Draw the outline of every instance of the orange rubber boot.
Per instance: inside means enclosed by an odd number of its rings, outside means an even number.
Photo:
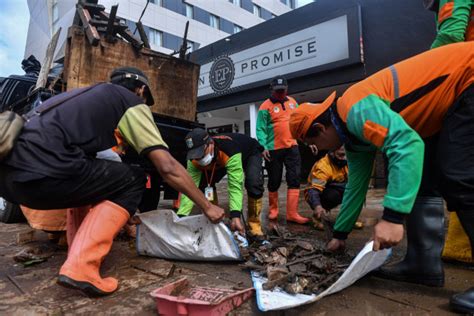
[[[271,220],[277,219],[279,211],[278,204],[278,191],[274,191],[276,192],[269,192],[269,211],[268,218]]]
[[[82,207],[75,208],[71,208],[67,209],[66,233],[68,247],[71,247],[75,236],[82,222],[90,210],[91,206],[87,205]]]
[[[129,213],[122,207],[110,201],[103,201],[93,207],[84,219],[77,233],[69,250],[68,256],[66,261],[61,268],[59,274],[58,283],[66,287],[80,290],[90,296],[101,296],[110,294],[117,290],[118,286],[118,281],[114,278],[101,278],[99,271],[101,263],[110,250],[115,236],[125,224],[129,218]]]
[[[300,191],[299,189],[288,189],[287,194],[287,208],[286,217],[287,221],[295,222],[299,224],[304,224],[308,222],[310,218],[307,218],[303,217],[298,214],[298,206]]]

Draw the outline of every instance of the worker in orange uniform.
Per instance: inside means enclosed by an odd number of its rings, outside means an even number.
[[[96,158],[96,153],[112,147],[119,149],[129,146],[144,157],[148,158],[167,183],[192,199],[212,222],[220,222],[224,215],[224,210],[210,203],[196,186],[182,165],[171,156],[154,121],[149,106],[154,103],[148,79],[141,70],[131,67],[122,67],[114,70],[111,75],[111,83],[99,83],[95,85],[62,93],[47,100],[35,109],[37,114],[26,122],[11,151],[0,163],[0,195],[9,201],[36,209],[47,210],[62,208],[87,208],[77,212],[85,216],[77,219],[78,229],[69,248],[67,259],[60,269],[58,283],[63,286],[80,290],[91,297],[111,294],[118,289],[118,281],[111,277],[101,278],[100,267],[105,256],[109,253],[115,236],[137,210],[145,189],[146,177],[143,169],[125,164]]]
[[[465,41],[470,41],[474,40],[474,1],[470,0],[425,0],[424,3],[426,8],[436,13],[437,34],[431,48],[435,48],[444,45]],[[446,259],[471,263],[473,259],[471,248],[468,238],[461,225],[458,217],[455,212],[450,212],[448,232],[442,256]]]
[[[273,220],[277,218],[279,213],[278,198],[278,192],[281,182],[284,165],[286,169],[287,195],[287,209],[286,216],[287,220],[301,224],[307,223],[309,219],[299,215],[298,210],[300,179],[301,159],[296,140],[291,135],[289,128],[289,121],[290,115],[298,106],[297,102],[291,97],[287,95],[288,87],[287,80],[282,76],[278,76],[272,80],[270,86],[272,93],[270,98],[266,100],[260,107],[258,113],[256,131],[258,141],[264,147],[263,156],[265,160],[268,177],[269,203],[269,219]]]
[[[345,248],[345,240],[360,213],[367,191],[376,151],[380,150],[387,155],[389,166],[388,188],[383,202],[384,210],[382,218],[374,228],[373,238],[375,251],[397,245],[403,238],[405,219],[408,239],[407,254],[402,262],[385,268],[379,275],[397,280],[432,286],[444,286],[443,264],[440,258],[444,240],[444,209],[442,197],[447,201],[448,209],[456,211],[472,245],[474,241],[474,143],[472,123],[474,119],[474,42],[465,42],[445,46],[428,51],[386,68],[349,88],[340,98],[336,99],[336,92],[332,93],[322,104],[302,106],[291,115],[290,128],[293,136],[322,150],[333,150],[345,144],[349,170],[349,178],[340,212],[335,223],[333,239],[328,243],[328,250],[334,251]],[[453,310],[474,314],[474,287],[462,293],[456,294],[451,298],[450,305]],[[438,188],[443,197],[436,193]]]
[[[430,48],[436,48],[445,45],[465,41],[470,41],[474,40],[474,0],[424,0],[424,4],[426,8],[435,12],[436,12],[437,35]]]
[[[304,191],[305,200],[314,212],[313,217],[315,228],[320,230],[324,229],[323,224],[319,221],[324,214],[341,204],[345,188],[348,178],[348,170],[345,150],[343,146],[335,150],[330,152],[314,164],[308,177],[307,187]],[[355,228],[363,228],[362,222],[358,221],[355,224]]]

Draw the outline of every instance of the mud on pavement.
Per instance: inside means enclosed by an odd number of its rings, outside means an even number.
[[[121,238],[115,241],[111,252],[105,259],[102,269],[102,275],[118,277],[121,286],[116,293],[104,298],[88,298],[73,290],[63,288],[56,284],[57,274],[66,257],[66,249],[44,246],[49,242],[45,233],[36,233],[36,242],[22,245],[17,243],[16,235],[31,230],[26,224],[2,224],[0,230],[0,314],[7,315],[41,314],[45,315],[88,314],[157,315],[156,306],[149,293],[156,288],[185,276],[194,284],[201,286],[232,288],[252,287],[249,273],[236,263],[213,263],[181,262],[138,256],[135,251],[133,242]],[[445,264],[446,284],[444,288],[431,288],[413,284],[393,282],[368,276],[341,292],[325,298],[319,302],[291,310],[268,313],[270,315],[366,315],[370,314],[423,315],[437,315],[450,314],[448,307],[449,297],[456,292],[464,290],[474,284],[474,273],[469,267]],[[376,218],[381,216],[383,191],[371,190],[360,219],[367,224],[364,229],[355,231],[351,234],[347,245],[350,252],[356,253],[371,236],[371,230]],[[48,255],[47,260],[25,267],[12,258],[27,247],[39,247]],[[288,224],[288,230],[294,234],[304,234],[315,239],[325,240],[325,233],[306,226]],[[254,315],[259,314],[254,297],[232,312],[231,315]],[[280,208],[279,225],[285,225],[284,215],[286,186],[280,188]],[[220,202],[224,207],[227,203],[226,182],[218,185]],[[403,255],[405,245],[394,249],[393,260],[397,260]],[[312,214],[300,198],[300,212],[308,217]],[[263,219],[268,211],[268,202],[265,197]],[[268,226],[268,221],[264,220],[264,225]]]

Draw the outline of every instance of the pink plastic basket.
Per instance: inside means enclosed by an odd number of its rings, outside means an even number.
[[[174,315],[211,316],[225,315],[242,304],[253,295],[253,288],[238,291],[229,289],[191,286],[187,278],[183,278],[166,285],[151,292],[150,295],[156,299],[158,312],[159,315]]]

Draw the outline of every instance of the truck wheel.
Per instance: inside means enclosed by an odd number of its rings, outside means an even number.
[[[19,206],[19,205],[11,203],[5,200],[4,198],[0,197],[0,221],[4,223],[18,223],[25,222],[26,220]]]

